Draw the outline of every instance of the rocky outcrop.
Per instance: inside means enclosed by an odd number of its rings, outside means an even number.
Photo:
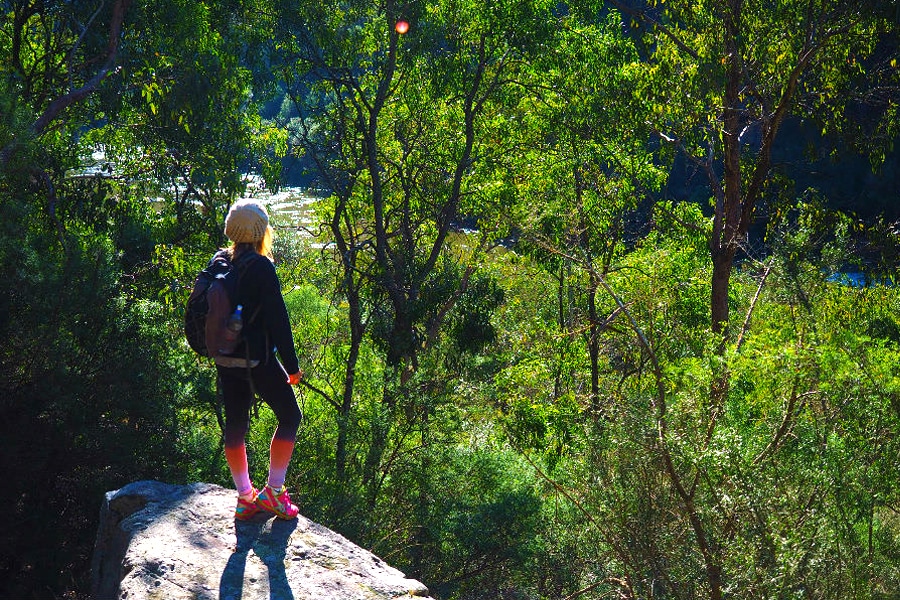
[[[106,494],[93,558],[92,593],[94,600],[378,600],[429,596],[428,589],[336,533],[301,516],[289,522],[262,513],[246,523],[233,520],[235,493],[214,485],[198,483],[185,487],[144,480]]]

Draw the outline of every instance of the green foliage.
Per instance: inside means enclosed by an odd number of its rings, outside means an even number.
[[[624,16],[597,2],[408,2],[132,1],[109,56],[113,6],[66,2],[7,2],[0,28],[0,106],[0,249],[1,421],[10,523],[4,532],[0,593],[11,597],[76,596],[84,590],[100,494],[138,478],[232,483],[222,450],[221,414],[212,367],[185,348],[181,313],[194,276],[221,243],[224,211],[257,174],[275,190],[283,156],[303,154],[315,184],[328,190],[302,217],[313,219],[314,241],[295,233],[296,215],[272,215],[279,233],[274,252],[306,380],[297,390],[305,416],[288,481],[305,514],[338,530],[424,582],[441,598],[888,598],[900,584],[897,460],[900,418],[900,297],[895,287],[843,286],[826,278],[853,265],[867,268],[869,284],[896,273],[896,226],[882,221],[868,227],[830,212],[820,190],[795,194],[788,173],[760,163],[761,131],[794,81],[785,111],[881,144],[870,155],[878,163],[897,125],[895,100],[885,96],[872,121],[852,118],[873,82],[896,83],[894,12],[889,3],[743,3],[738,36],[728,30],[731,3],[648,2]],[[685,201],[667,169],[679,157],[709,177],[714,216],[726,140],[740,140],[737,189],[746,191],[762,164],[759,207],[767,209],[764,247],[737,240],[728,293],[731,335],[714,334],[709,308],[716,265],[709,250],[724,230],[705,205]],[[255,415],[248,443],[253,481],[264,479],[274,417],[264,405]],[[737,99],[726,94],[734,57],[742,61]],[[722,110],[740,108],[736,132]],[[393,28],[398,17],[412,24],[404,36]],[[89,94],[65,96],[89,83]]]
[[[756,304],[749,302],[759,282],[760,271],[749,269],[739,277],[734,304],[752,313],[741,347],[728,355],[731,386],[725,406],[710,405],[709,391],[721,363],[703,311],[709,269],[701,234],[681,227],[699,219],[683,208],[667,208],[659,217],[662,226],[668,214],[677,218],[646,239],[606,279],[650,346],[646,348],[622,317],[604,334],[601,385],[609,404],[600,423],[593,420],[582,392],[588,372],[572,337],[566,354],[553,349],[552,336],[535,336],[535,332],[554,330],[554,314],[543,313],[543,327],[535,322],[548,297],[537,281],[553,289],[553,276],[519,268],[506,274],[521,273],[528,287],[506,289],[507,307],[518,315],[506,320],[500,340],[516,341],[503,354],[505,363],[492,386],[511,438],[521,448],[533,448],[543,459],[537,465],[589,515],[594,544],[576,555],[601,557],[609,584],[596,590],[642,597],[653,594],[690,598],[706,594],[706,567],[695,537],[676,533],[692,527],[675,484],[691,485],[691,498],[706,537],[723,561],[723,583],[733,590],[759,590],[764,596],[808,592],[826,597],[883,595],[896,577],[894,525],[877,504],[897,482],[888,458],[898,415],[892,382],[897,376],[875,365],[895,365],[897,346],[890,336],[894,330],[897,296],[892,288],[851,288],[825,282],[826,265],[841,253],[841,238],[817,211],[803,211],[780,241],[778,257]],[[655,376],[648,351],[662,368]],[[888,333],[874,344],[870,331]],[[575,368],[555,366],[553,356]]]
[[[541,511],[542,502],[522,463],[511,452],[495,448],[479,448],[468,450],[462,447],[439,449],[440,454],[432,459],[443,467],[430,473],[428,513],[420,527],[425,528],[426,538],[436,542],[429,545],[424,571],[432,581],[443,582],[432,591],[441,598],[479,598],[497,597],[495,593],[529,581],[528,565],[543,549],[538,539],[543,526]],[[436,494],[440,489],[454,488],[454,495]]]
[[[477,354],[496,339],[497,332],[491,321],[495,311],[504,301],[504,295],[503,291],[494,280],[481,276],[477,276],[467,284],[466,290],[455,308],[454,314],[448,328],[454,344],[459,351]]]
[[[158,303],[132,297],[119,285],[122,272],[109,237],[73,220],[68,222],[64,252],[52,231],[44,228],[39,211],[27,211],[7,200],[0,207],[7,230],[2,238],[4,297],[0,334],[8,341],[3,348],[3,437],[7,445],[2,465],[11,483],[4,489],[3,500],[12,510],[10,524],[4,532],[6,549],[4,588],[10,595],[24,597],[45,585],[85,587],[87,573],[81,562],[89,555],[96,526],[97,507],[104,492],[140,478],[182,478],[187,457],[171,444],[179,425],[174,407],[184,402],[183,370],[173,356],[175,349],[165,314]],[[50,557],[45,552],[48,543],[65,550]],[[64,574],[58,580],[37,581],[48,573]]]

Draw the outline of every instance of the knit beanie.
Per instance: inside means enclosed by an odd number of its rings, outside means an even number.
[[[255,200],[249,199],[243,199],[234,203],[231,207],[225,221],[225,234],[232,241],[236,243],[254,243],[263,239],[269,223],[268,215],[265,208]]]

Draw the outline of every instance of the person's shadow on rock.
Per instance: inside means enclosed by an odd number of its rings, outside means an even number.
[[[229,559],[220,579],[219,600],[241,600],[243,595],[244,575],[248,553],[252,550],[267,567],[269,579],[270,600],[295,600],[289,584],[284,564],[288,542],[292,533],[297,528],[298,519],[286,520],[275,518],[264,520],[258,518],[247,521],[234,520],[237,543],[235,550]]]

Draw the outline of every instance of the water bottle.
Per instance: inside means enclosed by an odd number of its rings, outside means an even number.
[[[229,318],[226,326],[225,337],[226,345],[229,350],[233,350],[236,344],[243,326],[242,317],[242,305],[239,304]]]

